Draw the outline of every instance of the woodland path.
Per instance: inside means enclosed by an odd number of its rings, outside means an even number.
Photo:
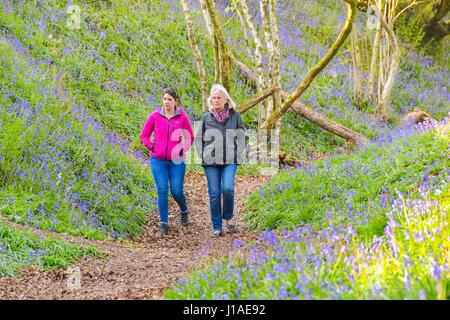
[[[229,234],[217,239],[209,238],[212,231],[209,209],[209,203],[205,174],[198,172],[189,171],[186,177],[185,188],[192,224],[185,228],[181,228],[176,203],[171,198],[169,206],[169,221],[172,228],[169,236],[161,238],[157,235],[159,218],[156,211],[152,213],[147,226],[147,234],[133,241],[124,242],[87,240],[83,238],[57,234],[18,225],[9,224],[15,228],[27,229],[41,237],[55,237],[80,245],[94,245],[107,255],[103,258],[91,258],[76,264],[80,269],[81,279],[79,288],[72,290],[68,284],[69,276],[66,270],[46,271],[35,268],[30,268],[16,278],[0,277],[0,299],[161,299],[164,291],[194,270],[198,270],[207,259],[222,257],[234,250],[234,240],[238,239],[245,242],[256,240],[258,236],[257,232],[245,230],[242,222],[244,203],[247,196],[253,191],[266,182],[267,177],[236,176],[235,193],[235,223],[240,231],[235,234]]]

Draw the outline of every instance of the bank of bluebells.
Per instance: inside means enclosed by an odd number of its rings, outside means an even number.
[[[332,223],[326,228],[317,230],[309,224],[284,232],[267,231],[261,232],[258,244],[246,244],[236,240],[235,249],[226,259],[203,270],[182,281],[166,293],[168,299],[449,299],[450,262],[449,257],[450,244],[449,207],[442,206],[434,199],[437,189],[431,193],[427,187],[421,187],[421,197],[417,199],[409,199],[399,192],[387,215],[387,224],[382,235],[374,237],[369,241],[361,241],[352,225],[336,225]],[[440,186],[449,191],[448,185]]]
[[[404,192],[415,192],[420,184],[426,184],[431,187],[450,176],[449,117],[441,121],[434,121],[406,128],[400,128],[380,137],[371,146],[363,147],[352,155],[346,155],[299,165],[294,169],[288,169],[272,178],[270,182],[250,195],[247,204],[247,212],[245,219],[250,227],[255,227],[260,230],[278,228],[292,228],[307,223],[322,227],[326,217],[338,224],[351,223],[366,235],[378,234],[382,229],[385,222],[385,215],[391,203],[396,197],[395,189]]]
[[[151,207],[151,203],[155,193],[149,173],[142,165],[144,158],[141,154],[132,151],[128,142],[112,131],[107,130],[72,100],[63,86],[58,83],[61,74],[57,75],[55,80],[50,74],[51,68],[45,62],[31,58],[18,39],[4,37],[5,43],[1,44],[2,58],[2,79],[4,84],[1,91],[1,106],[0,111],[2,126],[0,164],[1,162],[2,188],[0,195],[0,202],[3,208],[2,213],[8,215],[15,221],[54,231],[96,237],[125,237],[138,234],[142,231],[142,224]],[[142,163],[131,159],[132,152]]]
[[[247,244],[235,239],[235,250],[225,259],[183,280],[166,293],[168,299],[449,299],[450,263],[450,206],[448,195],[450,191],[450,117],[440,121],[432,121],[400,130],[396,136],[387,135],[349,159],[332,159],[319,165],[302,166],[285,174],[254,194],[255,204],[259,206],[255,212],[264,222],[273,219],[277,221],[278,230],[266,230],[261,232],[259,242]],[[295,198],[304,189],[308,200],[302,203],[311,211],[318,210],[320,202],[324,202],[327,209],[313,214],[314,224],[307,221],[299,222],[286,230],[287,220],[296,214],[294,208],[303,205],[289,203],[289,198],[301,202],[302,196]],[[372,215],[384,216],[381,233],[368,235],[361,234],[360,228],[366,226]],[[363,165],[373,155],[378,156],[371,163],[384,163],[383,170],[392,167],[394,172],[378,171],[374,177],[371,172],[377,167]],[[304,176],[317,177],[320,171],[324,171],[325,179],[307,183]],[[345,183],[326,185],[325,181],[333,181],[340,176],[350,177]],[[347,201],[340,206],[329,199],[341,198]],[[375,179],[383,181],[378,190],[370,181]],[[408,166],[410,177],[399,170]],[[293,192],[294,196],[288,197],[296,183],[299,189]],[[406,183],[395,184],[395,180],[402,180]],[[370,199],[372,187],[376,191]],[[379,152],[370,153],[371,149]]]
[[[79,4],[82,14],[80,31],[67,30],[66,21],[68,16],[65,10],[67,5],[56,1],[30,2],[18,7],[10,1],[5,1],[1,16],[10,26],[21,25],[6,29],[32,50],[34,56],[40,56],[50,64],[57,66],[61,74],[67,73],[64,80],[71,89],[69,94],[76,97],[79,104],[94,110],[95,117],[113,128],[117,128],[132,139],[134,148],[139,144],[136,133],[151,110],[159,104],[159,88],[174,86],[180,88],[183,102],[190,116],[196,119],[201,113],[201,97],[194,60],[190,53],[189,43],[183,35],[185,31],[179,1],[153,1],[149,4],[121,2],[100,3],[93,5]],[[283,77],[283,88],[291,92],[300,82],[308,70],[325,54],[344,23],[346,10],[344,3],[320,1],[277,1],[277,12],[282,48],[281,72]],[[352,99],[351,55],[344,47],[316,79],[301,99],[310,107],[328,117],[371,138],[376,138],[393,127],[372,117],[372,110],[360,109]],[[437,66],[428,58],[410,50],[404,54],[392,98],[392,119],[417,107],[425,110],[438,119],[442,119],[446,114],[448,107],[448,88],[450,84],[446,74],[448,69]],[[244,37],[235,16],[225,29],[229,43],[241,56],[247,55]],[[252,92],[239,76],[233,83],[233,95],[238,103],[246,100]],[[213,68],[211,47],[203,37],[199,41],[209,71]],[[227,21],[234,13],[224,11],[230,1],[217,1],[216,6]],[[282,148],[293,149],[299,148],[288,142],[293,139],[289,123]],[[249,4],[257,26],[260,22],[258,2],[251,0]],[[201,33],[202,15],[193,14]],[[338,148],[341,142],[325,144],[330,148]],[[192,10],[199,10],[199,3],[191,1]],[[365,16],[359,15],[358,24],[365,24]],[[154,15],[158,11],[172,13]],[[298,150],[292,150],[293,154],[303,154]]]
[[[200,116],[201,108],[192,102],[200,97],[194,60],[191,56],[187,39],[183,35],[185,28],[177,13],[172,11],[180,4],[163,1],[153,1],[149,3],[136,3],[132,1],[116,1],[91,4],[75,3],[81,11],[80,29],[70,29],[67,23],[69,16],[66,11],[68,4],[58,1],[30,2],[18,7],[11,1],[4,1],[4,10],[0,13],[0,17],[12,26],[5,31],[19,39],[31,52],[34,57],[39,57],[49,64],[57,67],[61,74],[66,73],[64,80],[69,90],[69,94],[85,107],[94,111],[92,114],[110,127],[119,129],[136,143],[137,132],[151,111],[160,105],[160,95],[163,88],[171,86],[179,89],[183,105],[190,116]],[[159,15],[159,11],[171,12]]]

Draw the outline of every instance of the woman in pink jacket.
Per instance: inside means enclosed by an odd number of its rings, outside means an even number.
[[[157,189],[158,195],[158,205],[160,217],[160,225],[159,234],[162,236],[167,235],[169,230],[168,217],[168,190],[170,181],[170,190],[173,197],[180,207],[181,221],[181,226],[186,226],[190,224],[186,199],[184,192],[184,179],[186,170],[185,155],[190,146],[192,145],[194,138],[191,124],[184,110],[179,106],[180,102],[176,91],[171,88],[163,90],[163,106],[152,113],[147,120],[140,134],[141,141],[147,148],[150,152],[150,165]]]

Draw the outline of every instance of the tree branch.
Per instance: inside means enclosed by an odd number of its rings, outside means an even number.
[[[265,99],[271,95],[275,92],[275,88],[268,88],[259,93],[258,92],[251,97],[245,102],[238,107],[237,111],[242,114],[246,112],[254,106]]]
[[[278,120],[287,110],[301,95],[310,85],[314,79],[327,65],[336,54],[348,36],[351,30],[356,11],[356,2],[349,0],[345,0],[348,9],[346,21],[342,30],[335,42],[334,42],[325,56],[320,60],[316,66],[312,68],[293,93],[285,100],[281,106],[272,113],[263,125],[263,128],[273,128]]]

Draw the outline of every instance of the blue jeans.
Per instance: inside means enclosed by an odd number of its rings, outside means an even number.
[[[164,223],[168,223],[168,186],[170,181],[170,190],[173,197],[178,204],[182,213],[187,213],[188,211],[185,195],[183,190],[184,186],[184,180],[186,169],[186,165],[184,161],[179,164],[175,164],[170,160],[162,160],[152,157],[150,159],[150,165],[151,169],[157,189],[158,197],[158,205],[160,217],[160,222]]]
[[[234,204],[234,183],[237,166],[235,163],[222,166],[205,166],[204,168],[208,184],[208,190],[210,202],[210,208],[211,218],[214,230],[222,230],[222,219],[229,220],[233,218]],[[221,204],[222,194],[223,196],[223,208]]]

